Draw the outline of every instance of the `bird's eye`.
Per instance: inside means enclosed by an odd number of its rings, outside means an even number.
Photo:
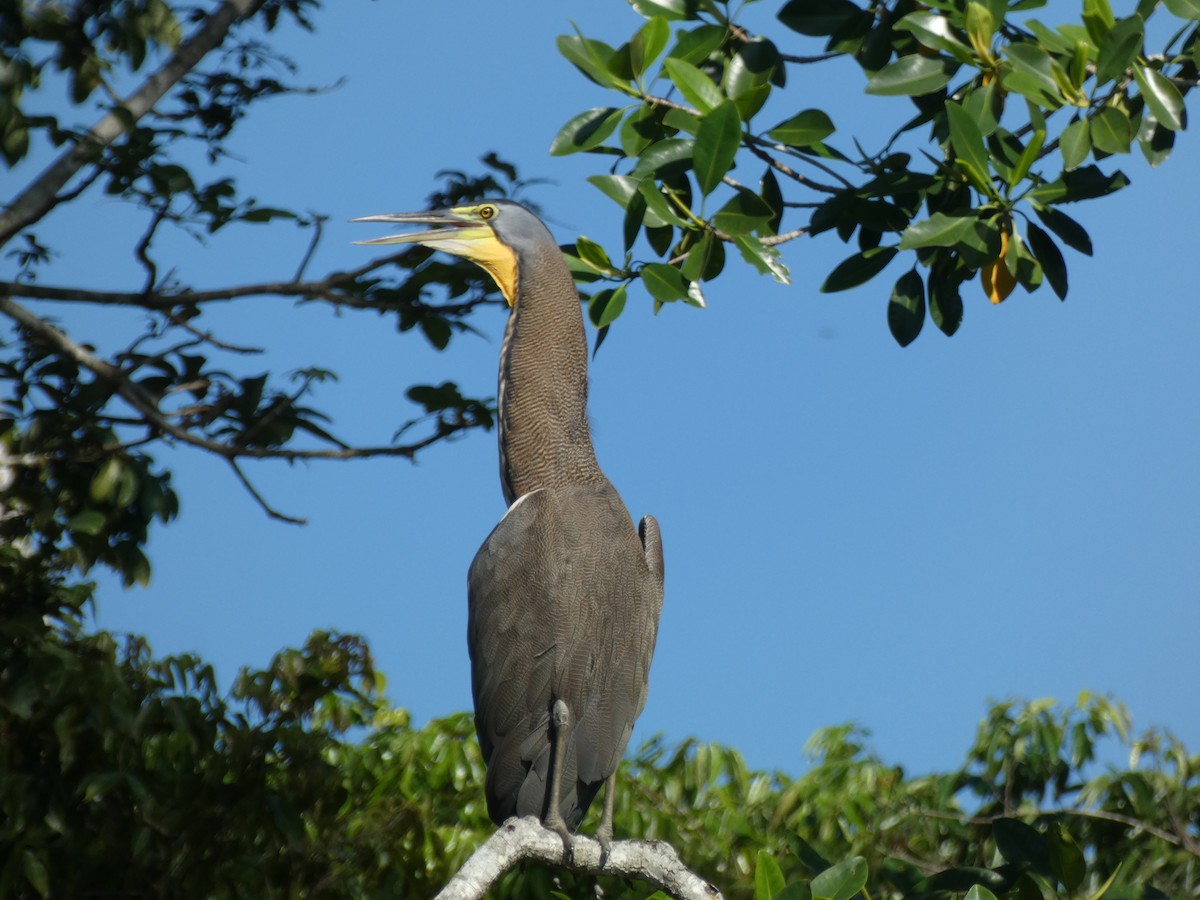
[[[488,220],[494,217],[497,211],[495,207],[491,206],[485,206],[480,209],[479,214],[482,219]]]

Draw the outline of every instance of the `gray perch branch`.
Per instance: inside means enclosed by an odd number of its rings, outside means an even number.
[[[575,836],[572,840],[572,860],[563,860],[563,841],[557,833],[545,828],[533,816],[509,819],[473,854],[434,900],[479,900],[502,875],[519,863],[533,861],[564,868],[581,874],[602,874],[639,879],[679,900],[723,900],[719,890],[686,867],[672,846],[662,841],[627,840],[613,842],[608,858],[601,868],[599,844],[590,838]]]

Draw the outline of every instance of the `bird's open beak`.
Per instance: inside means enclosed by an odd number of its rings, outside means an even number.
[[[362,245],[384,245],[408,243],[416,243],[456,253],[453,243],[495,239],[491,229],[476,220],[459,214],[450,209],[436,211],[410,212],[375,215],[352,219],[351,222],[372,222],[440,226],[428,230],[393,235],[355,242]]]
[[[383,245],[415,243],[468,259],[483,267],[494,279],[511,307],[515,301],[517,278],[517,261],[515,253],[498,238],[494,230],[469,208],[386,214],[355,218],[352,222],[374,222],[435,226],[429,230],[398,234],[356,242],[365,245]]]

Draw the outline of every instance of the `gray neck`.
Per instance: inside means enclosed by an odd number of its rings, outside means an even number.
[[[507,504],[532,490],[604,482],[594,453],[587,418],[587,347],[579,299],[569,272],[557,246],[533,250],[521,259],[519,270],[525,277],[518,282],[513,310],[507,324],[501,353],[498,393],[498,428],[501,482]]]

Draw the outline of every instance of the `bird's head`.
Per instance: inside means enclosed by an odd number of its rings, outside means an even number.
[[[482,266],[497,283],[510,306],[515,302],[520,254],[538,242],[547,242],[556,249],[552,237],[538,218],[519,204],[504,200],[496,200],[477,204],[432,211],[385,214],[356,218],[353,222],[375,222],[434,226],[429,230],[399,234],[356,242],[365,245],[383,245],[415,243],[468,259]]]

